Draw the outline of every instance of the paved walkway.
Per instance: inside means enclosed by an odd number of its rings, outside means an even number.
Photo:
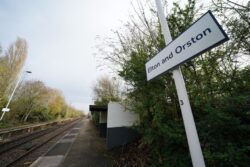
[[[45,155],[37,160],[31,167],[112,167],[112,159],[108,156],[106,146],[105,139],[99,137],[97,129],[89,119],[83,119],[80,123],[65,136]]]

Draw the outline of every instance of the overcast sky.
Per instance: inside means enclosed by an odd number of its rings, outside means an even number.
[[[25,79],[42,80],[47,86],[61,90],[65,97],[68,103],[77,108],[83,110],[88,111],[88,107],[92,102],[92,87],[98,77],[102,75],[107,75],[108,72],[97,68],[98,64],[93,55],[98,50],[94,47],[101,42],[96,40],[96,36],[108,37],[112,34],[111,29],[115,30],[122,26],[128,19],[130,12],[132,11],[130,1],[132,0],[0,0],[0,45],[5,49],[19,37],[25,38],[29,46],[29,53],[24,70],[30,70],[33,72]],[[186,0],[181,0],[182,6]],[[172,1],[168,1],[170,7]],[[146,2],[146,0],[142,0],[141,2]]]
[[[98,64],[93,55],[96,51],[95,47],[96,43],[96,36],[99,35],[103,37],[111,35],[111,29],[115,29],[122,26],[122,22],[128,20],[130,4],[130,0],[0,0],[0,44],[5,50],[10,43],[15,41],[17,37],[21,37],[27,40],[29,48],[29,52],[25,67],[25,70],[31,70],[33,73],[26,78],[29,79],[42,80],[48,87],[56,88],[62,91],[68,103],[77,108],[87,111],[88,105],[92,103],[92,85],[100,75],[108,73],[97,69]]]

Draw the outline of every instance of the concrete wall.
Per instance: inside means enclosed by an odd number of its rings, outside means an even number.
[[[110,102],[108,105],[108,118],[107,116],[108,122],[107,126],[108,128],[117,127],[128,127],[133,125],[139,118],[138,114],[136,114],[132,112],[125,109],[125,107],[120,104],[116,102]]]
[[[118,103],[114,102],[110,102],[108,105],[107,127],[107,145],[108,149],[109,149],[126,144],[132,141],[136,138],[138,137],[138,135],[136,131],[130,128],[133,125],[139,120],[139,116],[136,114],[132,112],[125,109],[125,107]]]

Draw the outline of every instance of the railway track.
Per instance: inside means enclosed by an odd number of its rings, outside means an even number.
[[[56,125],[45,130],[41,130],[33,133],[28,134],[10,141],[0,144],[0,166],[3,167],[16,166],[15,164],[22,159],[26,157],[31,155],[32,151],[33,152],[47,143],[59,135],[68,130],[78,123],[79,119],[64,125]]]

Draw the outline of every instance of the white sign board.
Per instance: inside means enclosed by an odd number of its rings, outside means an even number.
[[[4,108],[3,107],[2,112],[9,112],[11,110],[8,108]]]
[[[144,65],[146,66],[147,79],[148,81],[166,72],[200,54],[214,47],[229,39],[226,34],[216,20],[210,11],[206,13],[194,23],[184,32],[178,37],[170,43],[159,53]]]

